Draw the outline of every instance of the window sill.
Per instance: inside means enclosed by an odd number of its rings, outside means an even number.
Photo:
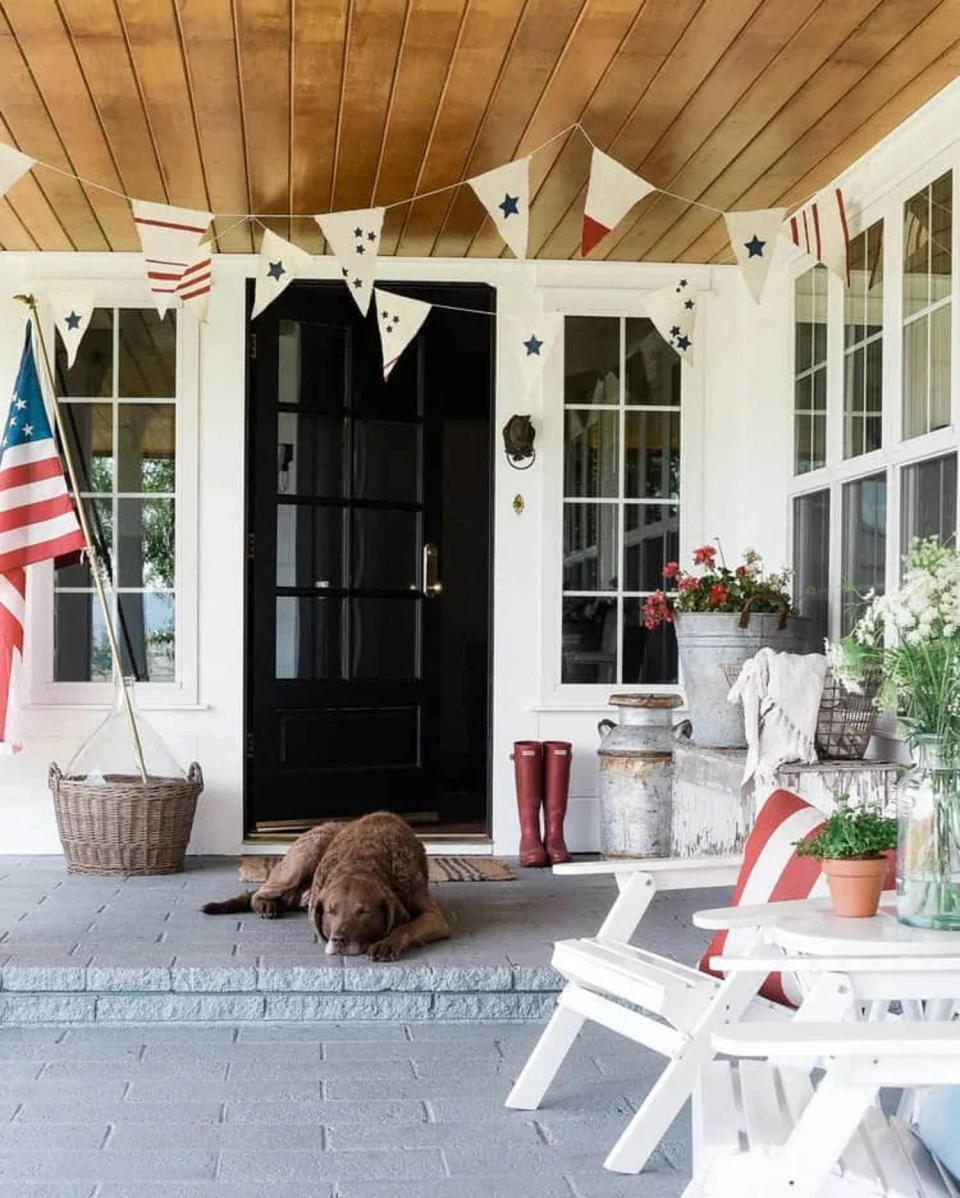
[[[107,711],[112,709],[113,704],[96,701],[86,702],[51,701],[38,701],[21,704],[24,711]],[[197,712],[213,710],[212,704],[186,702],[164,701],[153,703],[137,700],[137,710],[142,713],[153,712]]]

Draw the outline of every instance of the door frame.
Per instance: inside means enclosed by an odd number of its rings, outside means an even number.
[[[488,544],[486,660],[487,664],[484,829],[481,833],[447,833],[442,830],[416,833],[424,842],[442,845],[455,842],[482,845],[492,844],[494,812],[493,796],[494,774],[494,705],[495,551],[496,547],[495,526],[497,387],[497,321],[499,288],[488,280],[467,278],[462,280],[390,280],[389,287],[422,287],[440,293],[466,286],[485,287],[488,293],[489,308],[477,310],[490,313],[489,397],[487,485],[487,540]],[[252,628],[252,581],[254,558],[250,548],[254,522],[253,449],[253,372],[251,365],[256,356],[255,329],[251,327],[251,313],[254,301],[255,279],[247,277],[244,310],[244,505],[243,683],[242,776],[242,839],[245,844],[277,844],[294,840],[292,835],[271,835],[256,832],[252,809],[252,731],[253,713],[250,661]],[[339,279],[316,278],[302,281],[333,288],[343,286]]]

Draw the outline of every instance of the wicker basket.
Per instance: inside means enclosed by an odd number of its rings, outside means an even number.
[[[108,775],[105,784],[96,785],[64,775],[55,763],[50,766],[49,785],[53,795],[58,829],[69,872],[102,875],[156,875],[182,872],[198,797],[204,786],[200,766],[192,762],[186,779],[151,778],[144,784],[138,776]]]
[[[878,713],[874,703],[880,681],[879,676],[869,673],[862,683],[862,693],[850,693],[833,674],[828,672],[825,678],[815,737],[816,749],[821,760],[862,759],[874,729]]]

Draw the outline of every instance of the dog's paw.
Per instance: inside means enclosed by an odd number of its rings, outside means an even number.
[[[388,937],[372,944],[367,950],[368,956],[375,960],[382,961],[392,961],[397,959],[400,955],[401,949]]]
[[[279,917],[281,912],[280,904],[272,900],[260,900],[254,909],[261,919],[275,919]]]

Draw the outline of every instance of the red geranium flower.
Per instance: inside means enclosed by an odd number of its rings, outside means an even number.
[[[715,563],[716,551],[714,547],[708,545],[695,549],[694,554],[694,563],[697,565],[705,565],[711,569]]]
[[[711,606],[717,606],[727,601],[729,597],[727,589],[720,582],[712,585],[708,594],[708,604]]]
[[[652,593],[645,601],[642,614],[644,627],[652,631],[663,622],[672,622],[673,616],[664,592],[658,590]]]
[[[662,571],[663,577],[669,579],[675,577],[680,571],[679,563],[672,561],[665,564]]]
[[[699,579],[688,575],[679,579],[678,588],[681,592],[694,591],[698,589],[700,584]]]
[[[736,568],[735,572],[738,577],[744,577],[747,573],[747,568],[743,565],[741,565]]]

